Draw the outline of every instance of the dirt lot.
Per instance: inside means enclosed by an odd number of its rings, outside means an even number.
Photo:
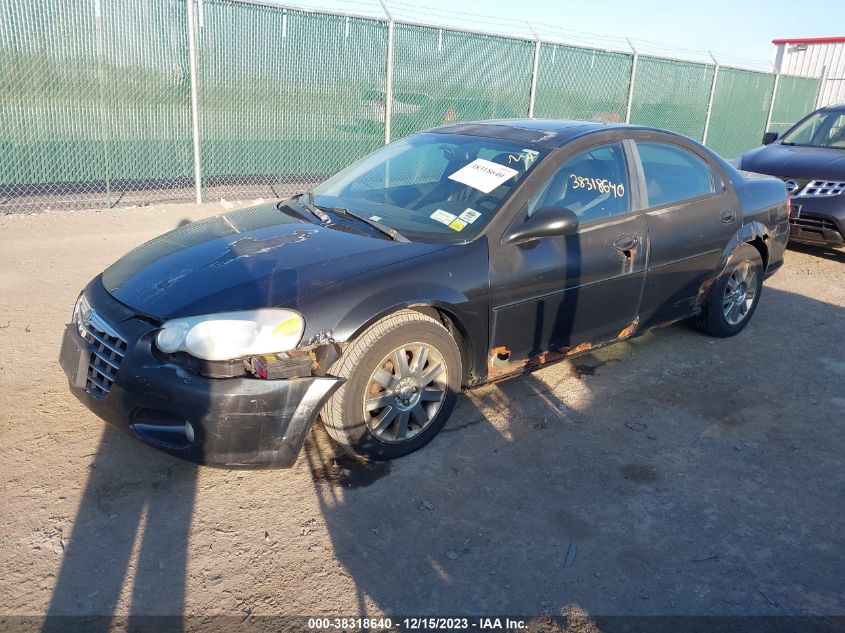
[[[593,614],[845,614],[845,450],[845,254],[789,251],[786,267],[767,283],[753,323],[736,339],[713,340],[679,324],[463,397],[445,431],[425,450],[389,464],[365,467],[339,456],[323,435],[315,434],[294,469],[286,471],[225,471],[190,466],[109,429],[71,396],[56,360],[61,332],[78,292],[90,278],[131,247],[178,224],[223,210],[216,205],[0,217],[0,421],[3,493],[0,503],[0,612],[4,614],[309,614],[553,614],[571,606]]]

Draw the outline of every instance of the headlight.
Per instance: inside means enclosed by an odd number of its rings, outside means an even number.
[[[72,322],[80,328],[82,323],[86,323],[89,321],[91,314],[91,306],[83,292],[79,296],[74,306],[72,316]]]
[[[305,325],[302,316],[293,311],[284,309],[261,309],[253,311],[232,312],[176,319],[166,322],[156,336],[156,345],[162,352],[169,353],[180,351],[186,352],[198,358],[211,361],[228,360],[251,356],[292,350],[297,346],[303,334]]]
[[[79,318],[90,314],[91,306],[83,292],[81,293],[77,299],[73,308],[72,319],[75,322]]]

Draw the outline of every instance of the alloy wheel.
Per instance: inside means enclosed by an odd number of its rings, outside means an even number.
[[[432,346],[421,343],[410,343],[396,348],[384,357],[367,382],[363,405],[365,419],[371,433],[384,442],[392,443],[408,441],[427,428],[439,412],[448,391],[448,369],[441,354]]]
[[[749,260],[745,260],[736,267],[728,280],[723,297],[723,312],[726,322],[731,325],[737,325],[745,319],[754,303],[757,292],[757,267]]]

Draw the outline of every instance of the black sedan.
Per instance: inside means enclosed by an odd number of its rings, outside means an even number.
[[[392,459],[423,447],[442,429],[461,390],[511,377],[591,348],[641,334],[654,327],[692,317],[702,330],[723,338],[736,334],[748,324],[760,299],[763,279],[781,265],[788,234],[787,190],[779,179],[746,176],[697,142],[672,133],[643,127],[570,121],[512,120],[450,125],[405,138],[357,162],[313,189],[290,199],[185,225],[133,250],[90,282],[78,300],[59,355],[74,394],[103,419],[149,444],[199,463],[226,466],[292,466],[318,413],[330,435],[350,450],[371,459]]]
[[[735,166],[744,170],[781,177],[792,197],[790,225],[791,229],[790,239],[797,242],[836,247],[845,246],[845,157],[845,104],[820,109],[810,114],[790,129],[779,140],[776,132],[768,132],[763,139],[764,146],[747,152],[733,162]]]

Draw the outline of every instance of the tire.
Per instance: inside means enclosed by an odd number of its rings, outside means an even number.
[[[753,316],[761,296],[764,273],[762,258],[758,250],[749,244],[742,244],[731,255],[724,271],[714,283],[702,312],[692,320],[698,329],[715,337],[724,338],[734,336],[744,329]]]
[[[380,461],[393,459],[420,449],[434,438],[444,425],[453,410],[462,382],[461,355],[454,338],[438,320],[411,310],[402,310],[383,319],[369,328],[349,345],[329,372],[347,380],[325,404],[321,415],[324,426],[331,437],[350,451],[369,460]]]

